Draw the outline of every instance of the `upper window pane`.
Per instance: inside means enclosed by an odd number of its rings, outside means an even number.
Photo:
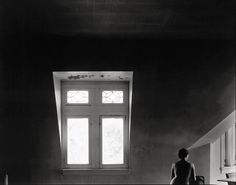
[[[123,91],[103,91],[102,94],[102,103],[106,104],[107,103],[114,104],[118,103],[117,104],[123,103]]]
[[[124,142],[123,123],[124,122],[123,118],[102,118],[102,164],[123,164],[124,162]]]
[[[88,164],[89,162],[89,129],[88,118],[70,118],[68,119],[67,120],[67,164]]]
[[[85,103],[85,104],[89,102],[89,92],[87,91],[76,91],[72,90],[74,91],[67,91],[67,103],[76,103],[80,104],[81,102],[81,104]]]

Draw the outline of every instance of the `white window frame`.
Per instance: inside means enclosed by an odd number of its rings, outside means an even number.
[[[220,137],[220,167],[221,173],[227,174],[226,173],[236,172],[236,140],[235,142],[236,134],[236,125],[234,122],[233,126]],[[229,138],[226,137],[230,137],[228,135],[232,136]],[[231,140],[230,143],[229,142],[228,144],[229,140]],[[230,163],[232,164],[229,164]]]
[[[99,161],[101,162],[102,160],[102,118],[120,118],[122,117],[124,121],[123,136],[124,134],[124,149],[123,147],[124,153],[124,163],[122,164],[105,164],[100,163],[100,168],[103,169],[124,169],[128,168],[128,152],[129,154],[128,147],[128,134],[129,130],[128,125],[128,115],[100,115],[99,131],[100,135],[100,157]]]
[[[125,174],[129,173],[130,165],[130,139],[131,117],[132,93],[132,82],[133,72],[125,71],[126,72],[119,71],[99,72],[94,71],[92,72],[53,72],[54,83],[58,120],[58,128],[60,136],[61,150],[61,167],[63,174],[73,174],[84,175],[88,174],[101,175],[117,175]],[[101,164],[101,139],[97,141],[93,138],[100,137],[101,131],[101,117],[113,117],[120,116],[124,117],[124,164],[119,164],[105,165]],[[89,139],[90,143],[89,148],[89,164],[73,165],[66,163],[67,142],[66,137],[66,124],[67,118],[75,118],[78,117],[89,117]],[[103,90],[124,90],[122,85],[120,89],[118,84],[127,84],[127,90],[124,91],[124,102],[116,104],[102,103],[102,90],[97,89],[95,93],[99,94],[100,99],[94,99],[95,95],[93,89],[91,92],[91,86],[86,84],[104,84],[100,86]],[[89,90],[89,103],[81,104],[72,103],[72,104],[67,103],[65,97],[66,88],[63,87],[63,84],[70,84],[68,87],[71,90]],[[83,107],[85,111],[87,107],[93,107],[93,103],[99,105],[100,109],[104,109],[106,112],[100,112],[97,123],[94,123],[94,116],[87,112],[78,114],[78,107]],[[100,147],[98,151],[94,151],[94,146]],[[106,110],[113,110],[113,112],[107,113]],[[83,87],[81,88],[76,87],[78,84]],[[71,88],[71,83],[75,88]],[[83,79],[79,79],[82,75]],[[123,110],[117,112],[118,109]],[[96,133],[93,132],[97,129]]]
[[[67,138],[66,140],[67,136],[67,119],[70,118],[88,118],[89,122],[89,133],[91,128],[90,125],[90,119],[91,119],[89,115],[85,116],[87,115],[81,115],[77,116],[77,115],[75,116],[65,116],[64,119],[62,126],[63,130],[62,128],[62,138],[65,138],[61,141],[63,142],[62,147],[63,145],[62,156],[62,164],[64,168],[71,169],[75,168],[77,169],[90,168],[91,164],[90,166],[90,162],[89,160],[89,164],[79,164],[81,165],[73,164],[67,164]],[[90,161],[91,150],[90,145],[89,148],[89,159]],[[89,136],[89,142],[91,139],[89,134]]]

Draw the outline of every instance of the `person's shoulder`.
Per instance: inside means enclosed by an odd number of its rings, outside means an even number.
[[[176,162],[175,161],[175,166],[180,166],[186,163],[185,162],[185,161],[180,160]]]
[[[176,163],[178,162],[173,162],[171,166],[173,168],[177,167],[176,166]]]
[[[195,168],[195,166],[193,162],[190,162],[191,167],[194,168]]]
[[[187,164],[189,166],[193,167],[195,165],[193,163],[188,161],[184,161],[186,165]]]

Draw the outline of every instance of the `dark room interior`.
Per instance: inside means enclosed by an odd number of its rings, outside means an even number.
[[[178,160],[177,151],[181,148],[189,148],[189,160],[195,164],[196,170],[196,175],[204,176],[206,184],[228,185],[226,182],[219,182],[218,179],[226,178],[223,168],[218,160],[216,152],[221,151],[217,144],[222,135],[227,131],[225,124],[235,125],[235,11],[236,1],[210,0],[100,0],[1,0],[0,5],[0,146],[0,183],[5,185],[18,184],[61,184],[170,184],[171,163]],[[63,71],[133,71],[132,92],[132,100],[128,172],[124,174],[62,174],[61,159],[62,158],[53,77],[53,73]],[[228,146],[233,149],[234,164],[225,167],[235,168],[235,130],[234,135],[234,146]],[[220,124],[224,129],[216,131]],[[194,143],[200,143],[196,148]],[[6,183],[6,173],[8,178]]]

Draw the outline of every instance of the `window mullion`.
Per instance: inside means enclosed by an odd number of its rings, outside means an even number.
[[[92,129],[93,135],[93,141],[92,145],[93,151],[93,167],[95,168],[99,168],[100,166],[100,141],[99,124],[99,116],[97,115],[93,115],[93,125]]]

